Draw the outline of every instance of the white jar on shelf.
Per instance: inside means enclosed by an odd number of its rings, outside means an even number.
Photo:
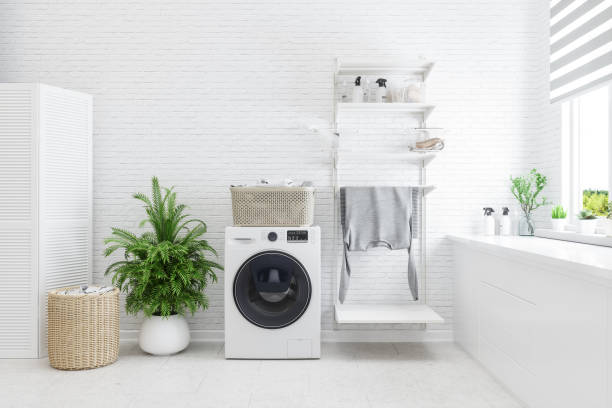
[[[407,82],[403,88],[403,101],[409,103],[425,103],[426,99],[426,90],[425,83],[421,81],[410,81],[412,82]]]

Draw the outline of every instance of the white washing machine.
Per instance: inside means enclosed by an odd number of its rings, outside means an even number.
[[[321,304],[321,272],[320,227],[227,227],[225,235],[225,357],[243,359],[304,359],[320,357]]]

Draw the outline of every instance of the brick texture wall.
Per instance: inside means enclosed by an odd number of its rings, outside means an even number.
[[[428,199],[428,252],[427,301],[446,318],[446,324],[428,327],[430,332],[450,334],[453,312],[451,258],[445,234],[479,232],[482,206],[513,206],[508,189],[508,175],[525,171],[538,159],[532,152],[549,119],[546,79],[548,2],[528,0],[488,0],[278,1],[209,1],[111,0],[103,2],[84,0],[30,1],[0,0],[0,82],[24,82],[39,81],[94,94],[94,197],[95,281],[101,281],[108,261],[101,254],[112,225],[136,229],[143,210],[130,195],[136,191],[148,191],[151,175],[158,175],[164,185],[175,185],[179,199],[190,205],[192,214],[208,221],[208,237],[215,248],[223,250],[223,228],[232,222],[228,185],[251,182],[261,177],[309,179],[318,187],[316,217],[323,231],[323,328],[329,333],[351,332],[352,339],[376,339],[391,335],[408,338],[423,327],[399,326],[340,327],[333,322],[333,204],[330,141],[303,128],[302,124],[314,118],[333,121],[333,76],[335,56],[424,56],[437,62],[428,82],[428,101],[438,105],[428,124],[448,128],[447,150],[429,166],[429,180],[439,188]],[[192,329],[219,333],[223,328],[223,286],[221,282],[210,288],[211,309],[190,319]],[[380,295],[375,286],[369,291],[357,280],[352,300]],[[139,318],[122,317],[122,329],[138,329]],[[392,290],[398,275],[382,273],[388,279],[385,291]],[[369,131],[373,134],[386,126],[374,120]],[[544,140],[537,148],[547,150]],[[398,174],[406,170],[398,163]]]

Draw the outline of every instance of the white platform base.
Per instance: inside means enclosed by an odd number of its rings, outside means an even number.
[[[338,323],[441,323],[445,322],[443,318],[427,305],[419,304],[407,304],[401,305],[395,304],[381,305],[361,304],[357,305],[336,303],[335,308],[335,318]]]

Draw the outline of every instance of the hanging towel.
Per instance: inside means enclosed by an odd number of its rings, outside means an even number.
[[[339,301],[343,304],[349,284],[351,270],[347,252],[354,251],[365,251],[370,247],[376,247],[383,246],[391,250],[404,249],[408,250],[408,282],[414,300],[418,300],[418,287],[416,270],[411,252],[412,234],[412,206],[413,192],[417,191],[410,187],[341,187],[340,191],[341,199],[341,219],[343,234],[344,256],[340,281]]]

